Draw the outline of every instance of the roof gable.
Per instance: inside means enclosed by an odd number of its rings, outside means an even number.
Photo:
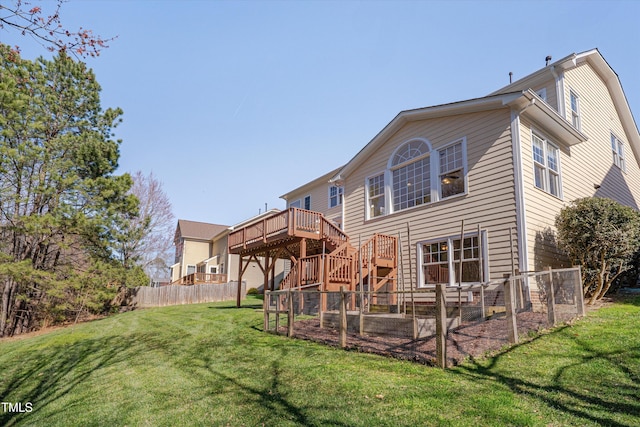
[[[551,127],[553,131],[567,135],[569,146],[586,140],[586,136],[576,130],[560,115],[552,109],[545,106],[541,99],[536,100],[537,96],[528,87],[524,88],[523,84],[546,79],[547,73],[558,72],[572,68],[586,60],[602,78],[610,92],[636,159],[640,159],[640,135],[617,75],[604,59],[596,48],[579,54],[571,54],[485,97],[411,110],[402,111],[342,168],[331,178],[331,182],[337,182],[347,177],[393,134],[405,124],[412,121],[490,110],[498,108],[527,108],[533,106],[527,113],[538,120],[542,120]]]
[[[206,223],[179,219],[176,230],[176,238],[182,237],[183,238],[188,238],[200,240],[210,240],[218,234],[229,228],[225,225]]]

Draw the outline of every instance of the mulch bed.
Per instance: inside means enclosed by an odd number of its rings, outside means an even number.
[[[504,316],[483,321],[464,324],[459,327],[449,331],[447,345],[447,357],[449,365],[457,365],[464,360],[485,356],[500,349],[508,344],[507,323]],[[347,350],[376,354],[431,365],[436,365],[436,341],[435,336],[415,340],[405,337],[383,336],[372,336],[347,333]],[[339,333],[337,329],[320,328],[319,319],[298,320],[294,324],[294,337],[337,347],[339,346]],[[539,331],[547,327],[547,315],[543,313],[524,312],[517,314],[518,333],[520,337],[526,336],[530,331]],[[286,328],[281,328],[281,332],[286,332]]]

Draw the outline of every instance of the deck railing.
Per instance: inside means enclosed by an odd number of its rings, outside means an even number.
[[[208,283],[212,284],[227,283],[227,274],[201,273],[197,272],[186,275],[179,279],[171,283],[171,285],[191,285]]]
[[[326,238],[337,246],[349,240],[347,235],[335,225],[325,218],[321,213],[297,208],[292,208],[275,214],[256,223],[230,233],[228,239],[230,250],[240,250],[261,243],[266,243],[283,235],[320,239]]]

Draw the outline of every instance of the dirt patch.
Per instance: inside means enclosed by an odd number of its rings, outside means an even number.
[[[456,365],[466,359],[481,357],[500,349],[509,343],[506,318],[502,317],[479,322],[463,324],[459,327],[449,331],[447,345],[447,357],[449,365]],[[435,337],[414,340],[402,337],[361,335],[349,333],[347,337],[347,350],[377,354],[430,365],[436,365],[436,342]],[[339,346],[339,334],[336,329],[320,328],[319,319],[299,320],[294,323],[294,337],[337,347]],[[518,332],[521,338],[532,332],[540,331],[547,326],[547,315],[543,313],[524,312],[517,315]],[[280,333],[286,333],[286,328],[281,328]]]

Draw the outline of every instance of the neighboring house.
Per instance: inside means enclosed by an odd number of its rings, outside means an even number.
[[[329,212],[322,203],[314,209],[314,190],[341,187],[340,227],[351,240],[365,241],[380,233],[397,238],[401,253],[397,260],[406,286],[424,287],[436,283],[476,282],[497,279],[515,271],[538,271],[547,266],[559,267],[568,263],[555,246],[554,221],[560,209],[576,198],[591,196],[607,197],[637,209],[640,203],[640,136],[617,76],[597,50],[570,55],[485,97],[401,112],[346,164],[325,181],[326,175],[283,196],[291,206]],[[246,256],[282,247],[277,256],[294,253],[297,262],[304,258],[308,269],[309,242],[302,243],[303,251],[294,251],[284,236],[279,244],[265,236],[263,245],[242,240],[238,233],[230,241],[231,252]],[[314,229],[320,240],[327,240],[324,227]],[[329,253],[337,254],[339,245],[333,242]],[[459,238],[464,220],[464,239]],[[289,242],[296,235],[289,231]],[[333,279],[327,273],[322,280]]]
[[[176,262],[171,268],[171,279],[173,284],[222,283],[229,281],[237,281],[239,276],[239,258],[228,251],[228,235],[236,228],[258,223],[264,218],[279,212],[279,209],[273,209],[233,226],[222,225],[183,220],[179,220],[176,229],[174,242],[176,249]],[[242,280],[247,283],[247,288],[261,288],[264,282],[265,273],[260,269],[260,259],[253,259],[243,265],[244,269]],[[277,284],[281,281],[284,275],[285,260],[278,260],[271,271],[269,280]]]
[[[197,273],[220,274],[225,274],[225,261],[220,252],[213,253],[212,239],[219,234],[227,230],[230,226],[185,220],[179,219],[177,225],[174,238],[175,252],[175,264],[171,266],[171,283],[178,282],[183,278]]]

